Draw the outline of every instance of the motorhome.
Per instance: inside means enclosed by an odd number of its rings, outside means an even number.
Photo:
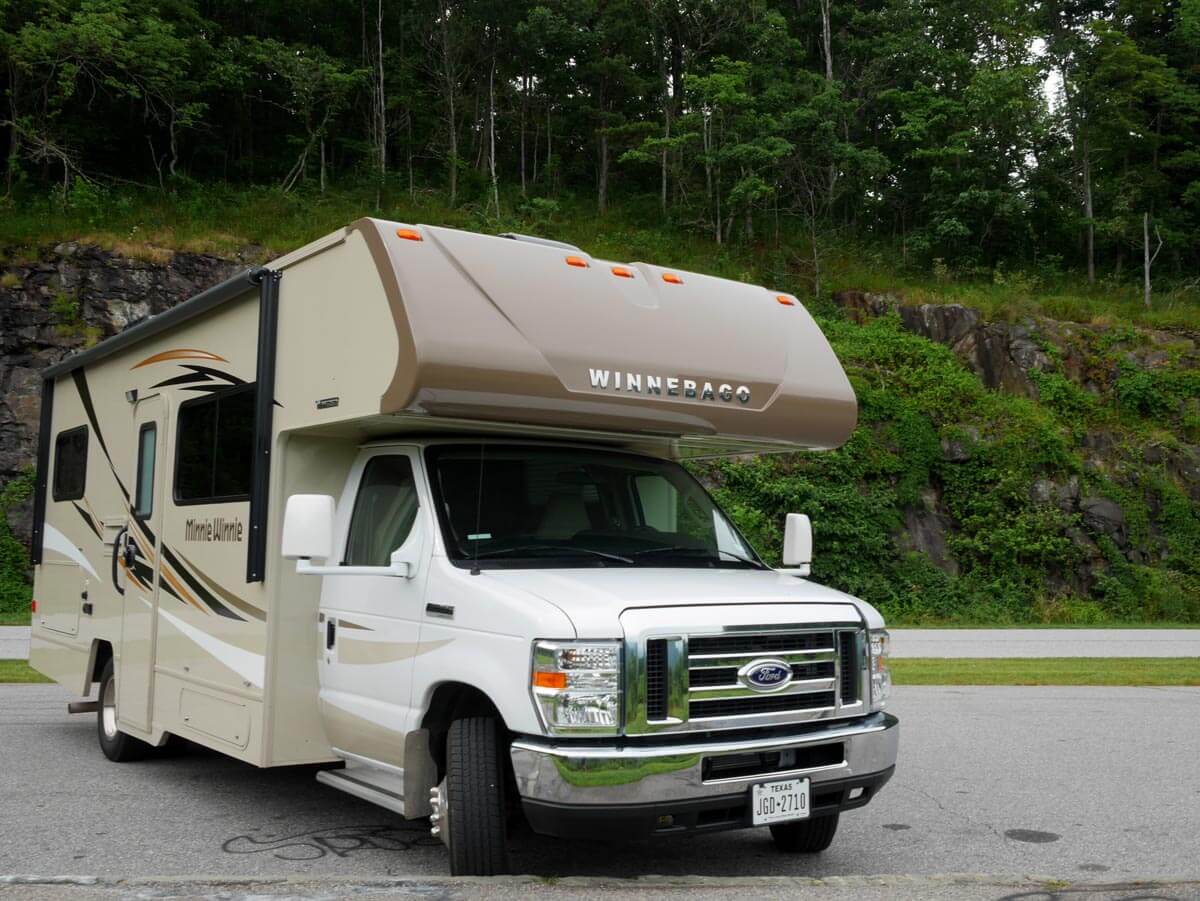
[[[833,840],[841,812],[867,804],[893,774],[899,726],[889,711],[888,632],[873,606],[811,580],[812,526],[802,512],[787,516],[781,568],[766,563],[685,465],[689,459],[838,447],[857,424],[856,395],[825,337],[797,297],[748,284],[642,263],[608,262],[556,241],[362,219],[267,265],[241,274],[44,372],[32,550],[36,570],[31,665],[81,697],[70,709],[95,714],[100,747],[111,761],[132,761],[177,735],[258,767],[321,763],[316,780],[410,819],[428,817],[456,875],[506,872],[509,830],[522,816],[535,833],[574,839],[639,838],[762,826],[783,852],[820,852]]]

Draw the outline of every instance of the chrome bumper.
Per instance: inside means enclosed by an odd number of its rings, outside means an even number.
[[[835,723],[785,736],[702,742],[606,745],[557,744],[551,739],[520,737],[512,743],[511,754],[518,791],[525,801],[585,807],[670,802],[734,795],[754,783],[806,775],[815,786],[875,775],[895,767],[898,744],[898,720],[889,714],[879,713],[848,723]],[[704,779],[705,759],[733,755],[808,749],[841,743],[843,760],[815,767],[790,769],[736,777]]]

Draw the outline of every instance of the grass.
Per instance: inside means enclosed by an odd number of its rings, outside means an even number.
[[[0,659],[0,683],[48,683],[52,681],[30,667],[26,661],[13,659]]]
[[[1200,623],[1193,622],[1154,621],[1150,622],[1141,621],[1135,622],[1110,621],[1094,622],[1007,622],[1003,623],[980,621],[955,621],[915,622],[893,621],[889,620],[887,625],[890,630],[918,629],[927,630],[984,629],[1091,629],[1100,630],[1111,629],[1115,630],[1200,629]]]
[[[1166,686],[1200,686],[1200,657],[1177,658],[1016,658],[994,659],[952,658],[902,658],[891,660],[893,679],[899,685],[1029,685]]]
[[[0,626],[27,626],[31,625],[30,612],[27,610],[12,612],[0,611]]]

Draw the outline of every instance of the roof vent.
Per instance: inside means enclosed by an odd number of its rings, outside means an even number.
[[[509,232],[500,234],[498,237],[530,243],[553,248],[583,253],[582,249],[575,245],[564,242],[539,237]]]

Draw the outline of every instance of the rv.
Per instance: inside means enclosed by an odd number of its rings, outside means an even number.
[[[899,726],[889,711],[888,632],[872,605],[811,581],[812,526],[802,513],[787,516],[782,569],[768,566],[682,462],[691,459],[838,447],[857,424],[856,396],[820,328],[792,294],[643,263],[611,263],[559,242],[364,219],[266,265],[233,278],[45,371],[32,548],[36,570],[31,665],[81,697],[69,709],[96,714],[100,748],[111,761],[132,761],[175,735],[259,767],[323,763],[316,780],[410,819],[428,817],[456,875],[507,872],[509,827],[523,817],[536,833],[573,839],[654,837],[760,825],[784,852],[820,852],[832,842],[841,812],[867,804],[893,775]]]

